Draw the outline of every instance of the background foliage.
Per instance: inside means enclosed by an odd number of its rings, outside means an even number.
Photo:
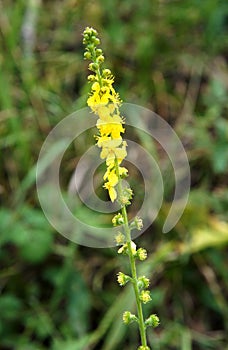
[[[191,165],[192,183],[189,201],[183,217],[172,232],[165,236],[160,233],[168,208],[168,200],[163,204],[159,217],[146,233],[138,239],[139,245],[148,247],[150,258],[141,268],[152,278],[153,306],[161,320],[161,326],[148,336],[154,350],[185,350],[228,349],[228,262],[227,258],[228,226],[227,219],[228,199],[227,180],[228,158],[227,141],[228,137],[227,102],[228,77],[227,73],[228,41],[227,29],[228,5],[226,0],[189,0],[181,1],[155,0],[129,1],[111,0],[64,0],[60,1],[22,0],[0,2],[1,73],[0,78],[0,161],[0,247],[0,350],[34,350],[131,349],[136,349],[138,341],[134,326],[128,328],[121,323],[121,312],[132,305],[131,289],[120,289],[113,277],[126,262],[116,257],[115,249],[93,249],[77,246],[55,232],[46,220],[38,203],[35,185],[35,166],[42,143],[49,132],[60,120],[73,111],[85,106],[88,87],[86,80],[87,64],[83,60],[82,33],[85,26],[93,26],[100,32],[108,66],[116,75],[116,86],[124,101],[140,104],[155,111],[172,125],[184,143]],[[79,150],[72,147],[65,161],[64,174],[66,183],[75,166],[75,160],[86,145],[86,139]],[[165,179],[167,195],[172,188],[169,179]]]

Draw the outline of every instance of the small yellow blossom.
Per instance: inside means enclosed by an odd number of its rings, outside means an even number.
[[[115,189],[110,182],[106,182],[103,187],[108,190],[111,201],[114,202],[117,197],[117,193]]]

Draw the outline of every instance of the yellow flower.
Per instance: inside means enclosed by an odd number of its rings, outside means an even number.
[[[114,202],[114,201],[117,197],[117,193],[115,189],[110,182],[106,182],[103,187],[108,190],[111,201]]]
[[[104,147],[101,152],[100,156],[103,160],[104,159],[106,158],[106,165],[112,167],[116,166],[115,165],[115,160],[116,158],[119,165],[127,155],[126,146],[123,141],[123,145],[120,147]],[[117,141],[119,140],[114,140]]]
[[[109,182],[113,187],[116,186],[117,182],[118,184],[118,177],[115,173],[115,172],[114,168],[113,170],[109,172],[108,177],[107,177]]]
[[[109,115],[113,112],[110,111],[109,105],[107,106],[98,106],[97,109],[97,114],[98,114],[100,119],[103,121],[107,121],[109,119],[107,118],[111,116]]]
[[[128,171],[129,170],[124,167],[119,167],[119,172],[120,176],[126,177],[128,172]]]
[[[104,184],[104,188],[105,188],[109,191],[109,195],[112,202],[117,198],[117,193],[114,187],[117,185],[118,181],[118,177],[115,173],[115,171],[113,168],[111,171],[105,172],[107,173],[105,177],[105,180],[107,177],[108,181]]]
[[[124,132],[125,130],[120,122],[115,122],[112,117],[106,117],[106,119],[105,121],[99,118],[97,121],[96,125],[99,130],[101,135],[106,135],[106,136],[110,135],[113,139],[120,138],[121,136],[120,134]]]
[[[117,159],[118,163],[119,164],[120,164],[127,154],[126,148],[126,144],[119,139],[115,140],[104,140],[103,138],[102,143],[102,150],[100,154],[101,159],[106,159],[106,163],[108,167],[114,167],[115,165],[115,159]],[[121,147],[117,147],[122,144],[122,146]]]

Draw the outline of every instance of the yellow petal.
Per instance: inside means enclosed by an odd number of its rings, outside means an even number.
[[[114,170],[110,172],[108,176],[108,180],[110,184],[110,186],[115,187],[118,182],[118,177],[115,173]]]
[[[92,90],[96,91],[97,92],[101,91],[100,90],[100,86],[98,82],[95,82],[92,86]]]
[[[110,187],[109,191],[109,195],[112,202],[114,202],[114,201],[117,197],[117,193],[115,189],[112,187]]]

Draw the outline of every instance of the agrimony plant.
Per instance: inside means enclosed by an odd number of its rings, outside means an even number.
[[[113,226],[120,226],[121,231],[115,236],[116,244],[119,246],[118,253],[128,256],[131,272],[130,276],[120,271],[117,276],[117,280],[120,286],[125,286],[128,282],[132,284],[134,291],[137,309],[137,315],[132,314],[130,311],[125,311],[123,315],[123,323],[128,324],[135,322],[138,324],[141,340],[141,344],[137,350],[151,350],[147,343],[146,332],[146,328],[150,326],[156,328],[159,324],[159,318],[155,313],[145,319],[143,312],[143,305],[151,301],[150,291],[148,290],[149,284],[149,279],[145,276],[138,276],[136,266],[136,260],[144,261],[147,257],[146,249],[138,248],[131,238],[131,230],[136,229],[141,230],[143,226],[142,218],[135,217],[131,224],[128,221],[127,208],[131,203],[133,192],[131,188],[124,186],[122,181],[128,174],[128,170],[121,165],[127,154],[127,143],[123,140],[122,135],[125,131],[123,118],[120,113],[120,109],[121,101],[119,95],[115,90],[113,86],[114,78],[110,70],[103,68],[104,58],[102,50],[98,47],[100,43],[96,29],[87,27],[83,34],[83,43],[85,46],[84,58],[91,61],[89,65],[89,69],[92,73],[87,77],[91,84],[91,92],[88,98],[87,103],[94,114],[99,117],[96,124],[98,131],[96,138],[97,146],[101,149],[100,156],[106,163],[106,171],[103,177],[104,181],[104,187],[108,192],[112,202],[118,201],[122,210],[113,217],[112,222]]]

